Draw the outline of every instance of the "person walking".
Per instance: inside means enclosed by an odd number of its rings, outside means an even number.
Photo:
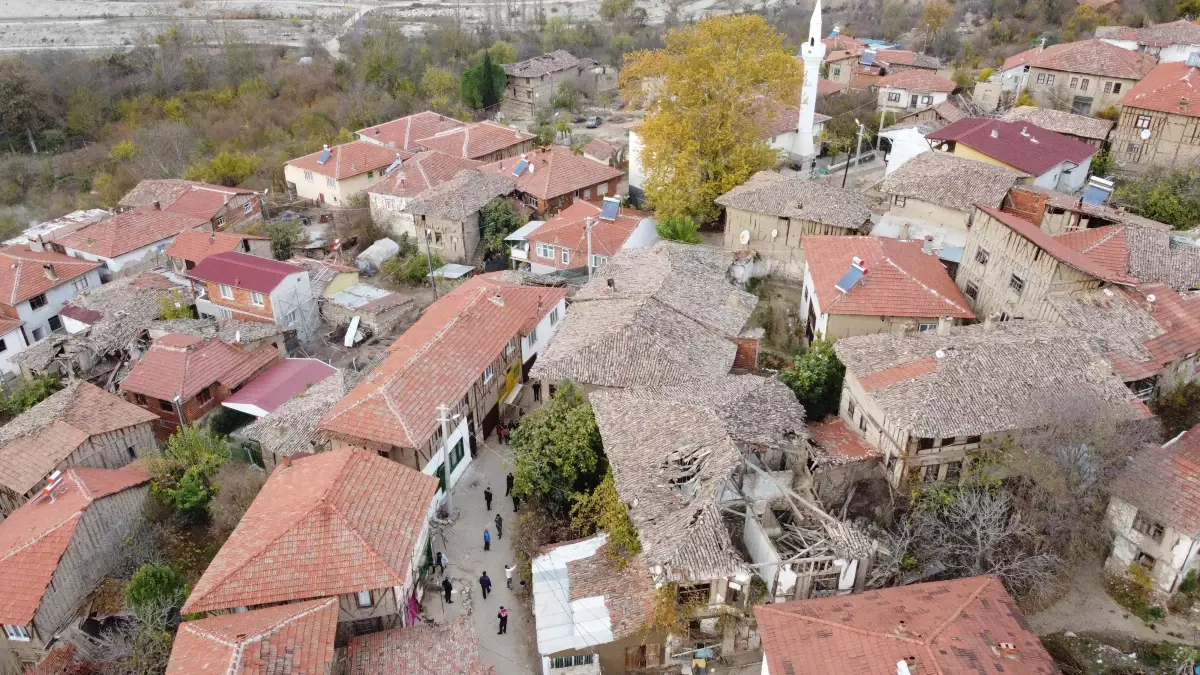
[[[494,520],[495,525],[497,529],[497,540],[502,539],[502,535],[503,521],[501,515],[497,513]]]
[[[512,497],[513,505],[513,509],[516,513],[519,509],[519,497],[513,493]]]
[[[493,496],[494,495],[489,485],[484,492],[484,496],[486,504],[487,510],[490,511]]]
[[[453,590],[453,586],[448,578],[444,578],[441,584],[444,592],[445,602],[449,604],[453,604],[451,596]]]
[[[499,628],[498,635],[507,634],[508,611],[504,606],[500,606],[498,614],[499,624]]]
[[[505,564],[506,585],[509,590],[513,589],[512,588],[513,574],[515,566],[511,564]]]
[[[438,574],[444,574],[447,562],[448,562],[443,553],[439,551],[436,553],[434,567]]]
[[[492,583],[485,570],[480,577],[479,581],[482,591],[483,599],[486,599],[492,587]]]
[[[508,426],[504,423],[499,423],[497,430],[497,437],[501,445],[506,445],[508,436]]]
[[[515,479],[513,473],[509,472],[506,477],[506,489],[505,496],[510,496],[513,488]]]
[[[490,551],[491,536],[489,531],[486,527],[483,534],[484,547],[484,551]]]

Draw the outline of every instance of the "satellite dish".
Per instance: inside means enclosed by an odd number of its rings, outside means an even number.
[[[778,230],[774,228],[771,232],[771,236],[774,240],[778,235]]]
[[[747,245],[750,240],[750,234],[748,230],[743,230],[739,236],[739,240],[742,245]]]
[[[1140,133],[1140,138],[1143,140],[1148,140],[1151,136],[1151,131],[1148,129],[1143,129]]]

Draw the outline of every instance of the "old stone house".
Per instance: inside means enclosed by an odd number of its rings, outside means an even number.
[[[1132,172],[1143,172],[1153,166],[1193,166],[1200,162],[1200,97],[1195,92],[1195,83],[1200,76],[1200,55],[1187,62],[1159,64],[1127,93],[1120,101],[1120,116],[1113,137],[1113,150],[1120,169]]]
[[[429,520],[434,508],[438,479],[366,451],[348,448],[283,462],[277,466],[237,526],[195,586],[181,610],[186,613],[226,614],[328,598],[337,599],[337,645],[343,646],[350,636],[377,632],[405,625],[409,600],[420,602],[423,592],[422,567],[429,556]]]
[[[481,170],[511,177],[516,181],[515,196],[542,218],[547,218],[577,201],[597,201],[606,197],[617,197],[621,194],[622,171],[607,164],[575,153],[562,146],[555,145],[482,166]]]
[[[754,253],[762,263],[757,272],[796,281],[803,281],[806,257],[800,239],[809,235],[837,235],[864,234],[870,231],[872,200],[864,194],[819,182],[785,177],[775,172],[763,171],[752,176],[750,180],[717,198],[716,203],[725,207],[724,247],[726,251]]]
[[[488,120],[444,131],[416,142],[426,151],[436,151],[456,157],[485,162],[492,162],[530,152],[533,147],[533,135],[512,127]]]
[[[1149,414],[1080,331],[1061,324],[1029,321],[984,322],[976,325],[915,334],[881,334],[844,338],[833,344],[839,359],[847,366],[838,415],[882,455],[887,477],[893,486],[960,480],[969,470],[974,452],[1048,422],[1047,415],[1068,396],[1080,399],[1088,405],[1111,410],[1115,418],[1138,419]]]
[[[1156,594],[1166,595],[1175,592],[1187,573],[1199,567],[1200,514],[1197,510],[1200,499],[1196,486],[1200,476],[1200,428],[1193,427],[1165,443],[1151,445],[1140,449],[1110,487],[1111,497],[1107,512],[1107,522],[1114,535],[1114,542],[1105,566],[1111,573],[1126,574],[1134,564],[1142,567],[1148,572]]]
[[[409,202],[424,195],[426,191],[457,176],[461,171],[478,168],[484,164],[475,160],[458,157],[435,151],[420,152],[391,171],[384,179],[366,189],[372,221],[399,237],[406,235],[414,242],[423,238],[424,234],[416,229],[414,216],[407,208]]]
[[[216,408],[231,394],[266,370],[280,358],[280,350],[273,345],[265,344],[251,351],[238,344],[230,344],[218,339],[207,340],[182,334],[169,334],[154,340],[150,347],[119,385],[125,400],[155,415],[154,434],[163,442],[181,426],[195,423]]]
[[[827,49],[821,67],[823,77],[837,84],[842,91],[849,88],[855,67],[867,47],[867,43],[861,40],[847,35],[832,34],[828,37],[821,40]]]
[[[37,663],[57,636],[72,625],[81,604],[98,583],[119,564],[128,538],[144,525],[151,475],[136,462],[118,470],[77,466],[65,469],[38,498],[22,505],[0,524],[0,573],[6,581],[0,585],[0,620],[5,630],[0,645],[2,658],[16,660],[25,668]]]
[[[1130,89],[1153,69],[1157,61],[1153,56],[1123,49],[1101,40],[1086,40],[1049,46],[1029,58],[1026,89],[1039,107],[1067,110],[1083,115],[1089,115],[1116,106]]]
[[[419,247],[432,250],[448,262],[472,263],[479,257],[482,232],[479,211],[493,199],[511,193],[515,185],[513,178],[476,169],[467,169],[458,173],[455,177],[429,189],[407,204],[405,211],[413,216],[415,229],[418,233],[416,242]]]
[[[618,70],[614,67],[605,65],[591,59],[576,57],[564,50],[558,50],[502,66],[508,79],[500,109],[506,117],[516,119],[531,119],[536,108],[550,106],[551,100],[563,84],[570,84],[589,97],[616,90],[618,85]]]
[[[119,201],[119,210],[123,211],[145,207],[160,208],[166,211],[195,217],[208,221],[212,229],[219,231],[259,219],[263,216],[261,195],[251,190],[178,179],[149,179],[141,181]]]
[[[336,448],[363,447],[411,468],[438,477],[444,490],[454,485],[470,464],[478,440],[491,434],[501,419],[501,406],[520,405],[525,377],[524,365],[549,339],[566,313],[565,290],[508,283],[490,274],[471,278],[429,307],[388,349],[388,356],[376,367],[369,378],[356,386],[325,415],[317,429]],[[444,404],[450,417],[449,432],[444,438],[438,407]]]
[[[157,447],[153,432],[154,415],[85,381],[73,380],[62,389],[20,415],[0,429],[0,518],[8,515],[37,494],[51,473],[75,466],[116,469],[131,463],[146,450]]]
[[[877,92],[877,101],[880,108],[886,107],[893,111],[906,111],[910,112],[944,103],[957,86],[955,82],[926,69],[909,69],[892,73],[880,78],[874,82],[873,86]]]

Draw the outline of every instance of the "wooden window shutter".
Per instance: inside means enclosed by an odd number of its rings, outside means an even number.
[[[647,667],[662,665],[663,645],[659,644],[647,644],[645,647],[645,663]]]
[[[641,668],[641,648],[638,646],[634,646],[625,648],[625,664],[626,668]]]

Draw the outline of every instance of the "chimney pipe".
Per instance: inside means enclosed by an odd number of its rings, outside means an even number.
[[[40,234],[29,242],[30,250],[36,252],[41,252],[45,251],[45,247],[42,239],[42,235]]]
[[[155,200],[153,203],[153,209],[156,210],[161,210],[161,204],[159,200]]]
[[[210,237],[209,244],[212,245],[215,243],[215,231],[210,230]]]
[[[58,276],[54,268],[53,264],[49,263],[45,263],[42,265],[45,276],[48,280],[54,281],[58,280]]]
[[[292,463],[291,456],[286,454],[281,461],[282,466],[286,469],[291,467]]]
[[[984,322],[984,331],[987,332],[994,330],[998,316],[994,313],[986,315]]]
[[[950,334],[953,323],[953,318],[949,316],[941,316],[938,321],[937,334],[940,336],[946,336]]]
[[[935,238],[931,235],[925,235],[923,239],[923,246],[922,251],[926,254],[932,255],[934,251],[933,243]]]

